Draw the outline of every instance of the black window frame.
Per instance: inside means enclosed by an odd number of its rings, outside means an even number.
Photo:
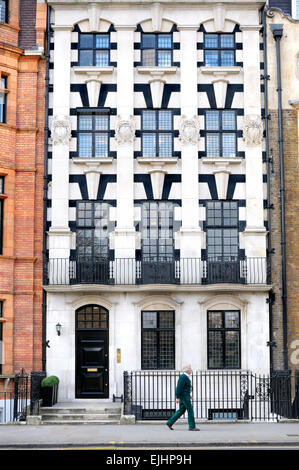
[[[9,8],[9,1],[7,0],[1,0],[1,3],[3,3],[4,9],[4,16],[2,13],[2,17],[3,19],[0,18],[0,22],[7,23],[8,23],[9,16],[8,12]]]
[[[231,261],[238,261],[240,249],[239,244],[239,206],[238,201],[211,200],[206,202],[206,221],[205,225],[206,227],[206,252],[207,260],[212,260],[217,261],[217,259]],[[210,255],[209,251],[209,247],[211,248],[211,245],[209,246],[209,230],[222,230],[221,239],[222,243],[221,245],[222,249],[222,253],[218,255],[214,253]],[[235,231],[237,240],[237,254],[225,254],[224,251],[225,243],[224,230]],[[218,204],[221,206],[220,209],[214,206],[214,210],[221,210],[221,215],[216,219],[221,218],[221,223],[215,223],[213,224],[209,223],[209,210],[213,210],[209,208],[209,204]],[[224,223],[224,210],[236,210],[237,214],[237,219],[235,224],[232,223],[228,224]],[[229,208],[225,207],[225,205],[232,205],[233,203],[237,207]],[[229,246],[234,246],[230,244]]]
[[[174,33],[171,32],[167,33],[141,33],[140,50],[141,48],[141,65],[144,66],[154,66],[158,67],[169,66],[173,66],[173,51],[174,47],[173,42],[173,34]],[[149,49],[154,49],[155,53],[155,64],[150,65],[144,64],[144,60],[143,53],[144,50],[151,50]],[[167,65],[158,65],[159,57],[159,52],[161,51],[170,52],[171,59],[170,61],[171,63]],[[159,37],[162,36],[170,36],[171,40],[171,47],[169,48],[164,48],[158,47],[159,45]],[[155,44],[154,48],[152,47],[145,47],[144,44],[144,37],[151,35],[155,37]]]
[[[172,158],[174,154],[174,111],[171,109],[143,109],[141,112],[141,153],[143,157],[155,158],[159,157],[164,158]],[[170,155],[160,155],[159,146],[159,134],[169,134],[171,137],[171,150]],[[144,145],[143,141],[145,134],[155,134],[155,139],[156,141],[154,155],[148,155],[144,154],[143,149]],[[163,112],[169,112],[171,115],[171,126],[170,130],[159,130],[159,114]],[[145,113],[149,113],[151,112],[155,113],[155,118],[156,128],[152,130],[144,129],[144,117]]]
[[[237,118],[237,114],[236,110],[232,109],[211,109],[213,108],[205,110],[204,116],[205,114],[205,153],[207,157],[224,158],[236,158],[238,155],[238,141]],[[223,155],[223,134],[234,134],[235,144],[235,153],[233,156],[229,156]],[[208,146],[207,135],[209,134],[214,134],[219,136],[219,155],[211,155],[208,151]],[[234,114],[234,130],[229,130],[223,129],[223,113],[227,113],[229,112]],[[219,124],[218,130],[208,129],[207,122],[207,117],[208,113],[215,113],[217,112],[219,116],[218,120]]]
[[[109,331],[109,311],[104,307],[98,304],[86,304],[76,310],[76,326],[75,324],[76,331],[81,330],[92,330],[99,329],[105,331]],[[107,326],[97,326],[97,323],[101,324],[105,324]],[[94,316],[98,314],[98,319]],[[87,318],[88,314],[91,318]],[[80,314],[83,317],[79,318]],[[93,326],[86,326],[90,324]],[[91,310],[90,312],[87,310]]]
[[[111,136],[110,119],[110,109],[108,110],[103,109],[103,110],[98,109],[96,110],[83,110],[77,109],[77,156],[80,158],[87,158],[92,159],[97,158],[101,159],[110,157],[110,140]],[[92,134],[92,143],[91,150],[92,156],[80,156],[80,136],[85,134]],[[105,156],[95,156],[96,151],[96,147],[95,142],[97,134],[107,134],[107,151]],[[80,116],[92,116],[92,130],[84,130],[80,129]],[[96,116],[103,116],[107,117],[108,126],[107,124],[107,130],[96,130],[95,126]]]
[[[229,33],[204,33],[204,40],[203,44],[204,50],[204,65],[208,67],[224,67],[228,66],[228,67],[237,65],[236,64],[236,41],[235,34],[236,33],[233,32]],[[222,65],[221,56],[221,52],[223,52],[224,51],[231,51],[234,53],[234,57],[233,64],[227,65]],[[218,52],[218,56],[217,65],[207,65],[206,55],[206,51],[216,51]],[[221,44],[221,38],[222,36],[226,36],[229,35],[233,36],[233,47],[222,47]],[[217,47],[206,47],[206,39],[208,35],[212,35],[217,36]]]
[[[109,220],[109,211],[110,205],[108,202],[104,201],[78,200],[76,206],[76,255],[77,259],[84,260],[109,260],[109,234],[114,228],[115,223]],[[96,217],[95,216],[96,207],[95,206],[96,204],[107,205],[106,210],[108,211],[107,220],[107,225],[105,239],[106,244],[100,244],[99,246],[106,246],[106,252],[99,255],[95,255],[95,246],[98,244],[95,244],[95,231],[98,227],[95,222]],[[82,255],[79,254],[78,243],[79,238],[78,233],[79,230],[87,230],[92,232],[91,237],[91,254],[87,254],[85,253]],[[84,217],[85,223],[81,224],[78,222],[80,221],[79,212],[81,210],[87,211],[86,206],[84,208],[80,208],[81,203],[83,205],[87,204],[91,204],[91,217],[89,218]],[[90,219],[90,224],[85,222]]]
[[[141,312],[141,370],[175,370],[175,334],[176,330],[175,317],[175,310],[145,310]],[[152,332],[156,332],[156,348],[157,353],[156,355],[157,361],[157,367],[146,367],[145,364],[144,350],[145,348],[144,333],[149,331]],[[160,335],[162,331],[167,331],[172,332],[172,343],[171,356],[170,360],[171,362],[171,366],[165,367],[161,367],[162,359],[160,355],[161,348]],[[157,328],[143,328],[144,313],[157,313]],[[173,317],[173,328],[160,328],[160,313],[172,313]]]
[[[0,103],[1,110],[0,111],[0,123],[4,124],[7,123],[7,76],[3,76],[2,74],[0,81],[0,92],[3,96],[3,102],[2,106]]]
[[[141,255],[142,259],[152,262],[171,262],[175,260],[175,251],[174,228],[174,212],[175,204],[171,201],[162,200],[160,201],[149,200],[143,202],[141,208],[142,217],[141,218]],[[163,210],[162,204],[172,204],[171,214],[164,218],[171,222],[166,226],[160,225],[161,216],[161,212]],[[153,210],[157,210],[156,222],[157,238],[150,238],[151,230],[155,228],[151,224],[152,218],[151,213]],[[161,231],[170,231],[173,237],[161,237]],[[166,253],[168,244],[167,245],[167,240],[172,241],[172,253]],[[143,237],[143,232],[144,228],[149,235],[147,238]],[[160,253],[160,249],[163,245],[165,249],[165,254]],[[145,246],[148,246],[149,253],[146,253]],[[155,247],[155,254],[152,253],[152,248]],[[149,244],[144,244],[146,239]],[[155,204],[157,208],[151,208]],[[159,241],[163,241],[166,243],[159,243]],[[156,241],[155,245],[152,244]]]
[[[231,370],[237,370],[241,369],[241,310],[208,310],[207,313],[207,365],[209,370]],[[214,331],[220,332],[222,337],[222,366],[210,366],[211,361],[210,357],[211,349],[210,332],[216,332]],[[226,332],[233,331],[238,332],[238,365],[233,367],[230,365],[228,365],[227,348]],[[225,313],[238,313],[238,327],[225,327]],[[209,327],[209,314],[214,314],[217,313],[222,313],[222,326],[217,328]]]
[[[81,66],[92,66],[103,67],[110,66],[111,64],[111,59],[110,55],[111,47],[111,39],[109,31],[108,33],[77,33],[79,34],[78,41],[78,65]],[[108,63],[104,65],[96,65],[96,52],[99,51],[104,51],[108,52]],[[92,51],[93,53],[93,57],[92,64],[90,65],[86,65],[81,63],[81,51]],[[108,37],[109,47],[96,47],[96,44],[97,36],[106,36]],[[93,47],[82,47],[81,42],[82,44],[82,37],[88,35],[93,37]]]

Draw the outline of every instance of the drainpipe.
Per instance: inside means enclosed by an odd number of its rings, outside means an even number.
[[[271,183],[270,168],[269,143],[269,118],[270,120],[268,105],[268,81],[270,78],[268,74],[267,49],[266,7],[264,6],[262,10],[263,38],[264,54],[264,75],[261,77],[264,81],[264,107],[265,113],[264,117],[265,123],[265,143],[267,175],[267,202],[268,238],[267,242],[268,252],[267,267],[268,269],[267,280],[270,285],[271,283],[272,279],[272,263],[271,257],[272,253],[271,228],[271,202],[270,181]],[[272,318],[273,316],[272,309],[273,292],[269,300],[269,340],[268,344],[270,349],[269,355],[270,363],[270,372],[273,372],[273,347],[275,344],[273,341],[273,334],[272,327],[273,323]]]
[[[273,35],[276,45],[277,76],[277,86],[278,108],[278,115],[279,137],[278,141],[279,145],[280,173],[280,197],[281,219],[281,242],[282,264],[282,291],[283,323],[283,351],[284,369],[288,371],[287,331],[287,303],[286,280],[286,253],[285,230],[285,197],[284,174],[283,136],[282,125],[282,98],[281,75],[280,44],[280,40],[283,34],[283,24],[270,24],[270,29]]]
[[[43,201],[44,208],[43,225],[43,283],[45,284],[46,279],[44,270],[47,262],[47,243],[46,239],[47,225],[47,205],[48,183],[48,118],[49,96],[49,73],[50,51],[50,18],[51,8],[48,4],[47,11],[47,43],[46,64],[45,87],[45,105],[44,148],[44,178]],[[46,349],[47,345],[46,338],[46,326],[47,304],[47,299],[46,292],[43,288],[42,320],[42,363],[43,371],[46,372]]]

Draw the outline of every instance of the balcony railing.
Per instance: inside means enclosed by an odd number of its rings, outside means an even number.
[[[231,259],[218,257],[217,259],[202,260],[198,258],[183,258],[176,260],[165,258],[158,261],[153,261],[149,259],[137,260],[133,258],[120,258],[112,261],[104,259],[80,260],[72,260],[68,258],[52,258],[48,260],[44,268],[44,284],[49,285],[101,284],[106,285],[174,284],[183,285],[218,284],[222,283],[256,285],[267,284],[268,276],[268,265],[267,258],[259,258]]]

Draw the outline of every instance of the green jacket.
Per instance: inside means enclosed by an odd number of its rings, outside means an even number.
[[[191,382],[191,381],[187,375],[186,374],[182,374],[179,378],[176,389],[176,398],[181,399],[179,398],[187,397],[185,396],[190,397],[190,393],[192,389]]]

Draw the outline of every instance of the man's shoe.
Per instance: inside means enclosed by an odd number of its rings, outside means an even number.
[[[166,424],[170,430],[174,430],[171,425],[167,422]]]
[[[189,428],[190,431],[200,431],[200,429],[195,427],[196,428]]]

